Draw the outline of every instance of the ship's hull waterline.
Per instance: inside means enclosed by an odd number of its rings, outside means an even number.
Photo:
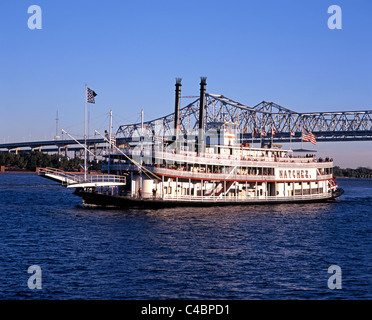
[[[139,198],[116,196],[99,193],[86,192],[82,190],[76,190],[74,194],[81,197],[84,205],[93,205],[102,207],[125,208],[133,208],[137,207],[144,208],[155,208],[178,207],[199,207],[222,206],[234,206],[257,205],[285,204],[325,202],[335,201],[340,196],[343,194],[343,190],[339,188],[336,192],[326,196],[311,197],[305,196],[301,196],[289,198],[279,197],[270,197],[245,200],[241,199],[209,199],[207,198],[202,201],[190,198],[186,199],[169,199],[165,200],[160,198]]]

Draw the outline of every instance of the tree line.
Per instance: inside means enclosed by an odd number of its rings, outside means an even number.
[[[35,171],[37,167],[47,167],[58,168],[66,171],[80,169],[84,161],[80,158],[67,158],[61,155],[55,154],[50,155],[40,152],[19,152],[18,154],[10,153],[4,153],[0,152],[0,166],[12,167],[19,169],[25,169]],[[101,164],[94,161],[88,163],[92,166],[89,169],[100,170]]]
[[[372,169],[364,167],[359,167],[355,169],[348,168],[344,169],[340,168],[339,166],[335,166],[334,169],[334,175],[335,177],[348,178],[372,178]]]

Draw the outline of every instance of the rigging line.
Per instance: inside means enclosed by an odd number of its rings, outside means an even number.
[[[161,180],[161,178],[134,160],[132,159],[117,147],[114,143],[110,141],[104,136],[99,132],[96,129],[95,132],[99,134],[102,138],[112,146],[123,155],[130,161],[134,163],[137,167],[142,169],[142,170],[146,171],[152,175],[157,179]]]
[[[96,157],[96,155],[87,148],[86,147],[86,146],[82,144],[76,139],[71,135],[63,129],[62,128],[62,133],[65,133],[66,134],[71,138],[82,147],[92,155],[94,156],[95,159]]]
[[[105,125],[107,128],[107,121],[109,118],[109,114],[106,114],[106,115],[105,119],[101,122],[100,126],[98,126],[99,129],[104,128],[105,128]]]

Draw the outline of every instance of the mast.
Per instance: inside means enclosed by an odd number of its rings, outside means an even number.
[[[109,148],[108,152],[109,150],[108,161],[108,174],[110,174],[110,167],[111,157],[110,159],[111,153],[111,148],[112,150],[111,146],[112,140],[111,141],[112,131],[112,109],[110,109],[110,114],[109,131]]]
[[[140,164],[141,166],[139,170],[140,174],[140,186],[141,192],[143,188],[142,173],[143,155],[143,149],[144,131],[144,123],[143,125],[144,117],[144,112],[142,107],[141,112],[141,127],[140,148],[141,146],[140,155]]]
[[[58,120],[59,122],[58,114],[58,110],[57,108],[56,115],[56,120],[55,118],[56,122],[56,131],[55,140],[57,140],[61,137],[58,135]]]
[[[85,144],[84,153],[84,181],[86,181],[87,167],[87,150],[86,152],[87,144],[87,123],[86,125],[87,119],[87,84],[85,84],[85,103],[84,122],[84,146]]]
[[[91,106],[87,105],[87,139],[89,139],[90,125],[90,107]]]
[[[141,110],[141,137],[143,137],[143,131],[144,129],[143,124],[144,116],[143,107]]]

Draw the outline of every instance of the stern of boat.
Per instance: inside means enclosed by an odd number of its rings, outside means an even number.
[[[337,183],[335,178],[331,178],[333,179],[328,180],[328,184],[330,189],[332,193],[332,199],[335,199],[339,197],[344,194],[344,190],[342,188],[338,187],[338,183]]]

